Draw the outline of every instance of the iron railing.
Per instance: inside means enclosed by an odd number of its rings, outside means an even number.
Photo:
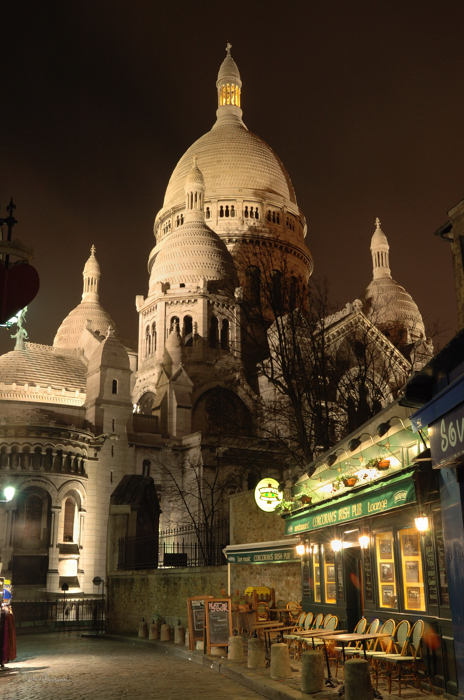
[[[104,618],[104,602],[103,598],[93,599],[82,599],[68,598],[70,599],[25,601],[12,599],[12,607],[15,618],[15,623],[18,627],[25,628],[40,626],[55,629],[74,627],[72,628],[82,627],[98,629],[102,627]]]
[[[218,566],[227,563],[222,551],[229,542],[229,520],[221,520],[216,523],[213,529],[202,524],[198,526],[189,525],[162,531],[158,535],[152,536],[119,538],[118,570],[183,567]]]

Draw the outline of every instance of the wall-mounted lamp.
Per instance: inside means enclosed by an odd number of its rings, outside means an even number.
[[[360,545],[361,549],[366,549],[369,547],[370,539],[368,535],[364,534],[358,537],[359,545]]]
[[[348,446],[349,450],[352,452],[354,451],[360,446],[361,442],[360,438],[353,438],[349,441]]]
[[[333,453],[329,455],[326,461],[327,465],[330,467],[336,462],[337,458],[336,454],[334,453]]]
[[[305,544],[302,542],[300,542],[296,547],[296,551],[299,556],[301,556],[305,554]]]
[[[341,540],[337,539],[336,539],[331,542],[331,545],[334,552],[339,552],[342,548],[343,545],[342,544]]]
[[[377,426],[376,433],[379,437],[383,437],[387,433],[391,427],[391,423],[395,418],[401,422],[403,428],[407,430],[412,430],[406,427],[402,419],[397,416],[392,416],[388,421],[381,423]]]
[[[420,533],[425,533],[428,529],[429,525],[428,521],[428,517],[423,513],[416,517],[415,520],[415,525],[417,529]]]
[[[15,488],[11,486],[8,486],[4,488],[2,493],[3,493],[4,498],[0,499],[0,502],[10,502],[13,498],[15,494]]]

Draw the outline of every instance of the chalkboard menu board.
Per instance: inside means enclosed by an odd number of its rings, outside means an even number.
[[[438,590],[436,566],[435,559],[435,555],[432,538],[430,534],[426,534],[424,538],[425,564],[429,604],[434,606],[438,605]]]
[[[337,593],[339,601],[344,599],[343,571],[343,557],[341,552],[337,554]]]
[[[187,599],[189,630],[189,648],[192,652],[194,650],[196,641],[202,641],[204,638],[205,616],[205,602],[213,597],[211,596],[195,596]]]
[[[364,592],[365,600],[369,602],[373,602],[373,594],[372,571],[371,555],[369,549],[363,549],[363,566],[364,588]]]
[[[213,598],[205,601],[205,609],[206,615],[205,620],[205,624],[207,636],[207,652],[209,655],[211,646],[228,646],[230,637],[232,632],[231,605],[231,598],[223,598],[219,599]]]

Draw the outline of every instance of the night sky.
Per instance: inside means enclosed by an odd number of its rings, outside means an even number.
[[[121,337],[137,340],[136,294],[148,294],[147,256],[154,244],[153,223],[173,169],[189,145],[213,126],[217,102],[215,82],[228,40],[242,77],[242,102],[244,123],[274,149],[289,173],[308,224],[307,243],[313,254],[316,275],[328,277],[333,298],[341,307],[358,297],[373,277],[369,245],[377,215],[389,240],[392,277],[412,294],[428,327],[438,320],[449,328],[439,341],[442,346],[458,329],[450,246],[432,234],[447,220],[447,212],[464,197],[464,53],[462,45],[463,1],[306,1],[158,2],[151,0],[8,0],[1,10],[2,38],[0,45],[1,134],[0,217],[12,195],[17,206],[15,236],[36,249],[34,264],[41,276],[41,289],[28,311],[26,327],[32,342],[50,344],[62,320],[81,300],[83,267],[94,243],[101,269],[100,301],[116,322]],[[0,328],[0,352],[14,348],[9,331]]]

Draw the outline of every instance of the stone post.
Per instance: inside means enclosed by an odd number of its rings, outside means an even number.
[[[301,693],[314,693],[322,691],[324,688],[324,661],[322,653],[316,650],[309,650],[302,653],[302,659]]]
[[[289,650],[286,643],[274,643],[271,647],[271,656],[270,677],[276,679],[285,678],[291,675],[291,670],[289,654]]]
[[[228,660],[236,662],[244,661],[243,640],[241,636],[233,636],[229,638],[228,656]]]
[[[369,670],[369,666],[368,661],[360,658],[345,661],[345,700],[358,700],[361,698],[364,700],[373,700],[373,693]]]
[[[248,658],[247,667],[250,669],[255,669],[264,668],[266,665],[266,661],[265,648],[264,641],[258,638],[249,638],[248,643]]]

